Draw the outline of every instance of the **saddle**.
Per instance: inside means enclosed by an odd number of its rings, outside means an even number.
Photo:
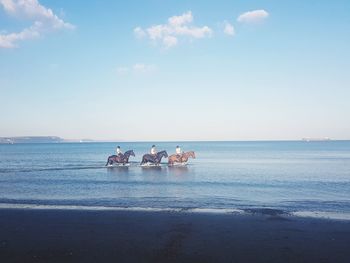
[[[117,159],[118,157],[120,162],[124,160],[125,157],[124,154],[120,153],[116,155]]]
[[[153,158],[154,162],[159,162],[157,154],[151,154],[149,155]]]

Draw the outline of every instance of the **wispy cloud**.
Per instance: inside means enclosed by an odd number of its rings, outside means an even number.
[[[146,37],[155,42],[160,44],[165,48],[170,48],[176,46],[178,43],[180,38],[189,39],[198,39],[212,36],[212,29],[207,26],[197,27],[192,24],[193,20],[193,16],[191,10],[178,16],[173,16],[169,18],[166,24],[160,24],[151,26],[145,29],[140,28],[142,27],[137,27],[134,29],[134,33],[137,38],[142,38]]]
[[[141,27],[137,27],[135,28],[134,29],[134,33],[137,38],[142,38],[146,36],[146,34],[142,28]]]
[[[117,67],[116,69],[116,73],[119,75],[124,75],[126,74],[130,71],[129,67],[121,66],[122,67]]]
[[[155,71],[156,68],[155,65],[138,63],[136,64],[134,64],[133,67],[132,67],[135,72],[142,72],[144,73],[151,72]]]
[[[241,23],[255,23],[260,22],[267,18],[269,15],[270,14],[266,11],[262,9],[263,10],[255,10],[246,12],[238,16],[237,21]]]
[[[117,67],[116,71],[118,75],[125,75],[129,73],[141,74],[141,73],[145,74],[146,73],[150,73],[155,72],[157,68],[155,65],[151,64],[135,63],[137,64],[135,64],[131,66],[123,66]]]
[[[12,48],[16,47],[18,42],[30,39],[36,38],[48,32],[56,30],[65,29],[74,29],[75,27],[71,24],[66,22],[61,19],[49,8],[47,8],[42,5],[36,0],[0,0],[0,4],[4,9],[6,13],[16,18],[29,20],[34,22],[30,27],[26,28],[19,32],[4,34],[0,34],[0,48]]]
[[[233,26],[233,25],[226,21],[224,23],[224,30],[223,28],[224,33],[228,35],[233,36],[235,35],[235,30]]]

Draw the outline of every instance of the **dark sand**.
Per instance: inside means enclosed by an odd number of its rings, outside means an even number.
[[[325,262],[350,263],[350,222],[300,218],[285,216],[267,212],[250,215],[155,212],[44,210],[43,210],[0,209],[0,262],[160,262],[276,262],[280,263],[295,262]]]

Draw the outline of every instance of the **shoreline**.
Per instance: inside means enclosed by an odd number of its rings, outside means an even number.
[[[14,203],[0,203],[0,211],[4,209],[19,210],[35,210],[80,211],[104,211],[127,212],[149,212],[151,213],[158,212],[192,214],[204,214],[243,215],[250,216],[254,215],[267,216],[276,216],[288,218],[309,218],[313,219],[350,222],[350,214],[348,213],[321,211],[287,211],[276,208],[265,207],[245,208],[193,208],[170,208],[151,207],[115,206],[102,206],[80,205],[56,205],[48,204]]]
[[[333,262],[348,262],[350,255],[350,223],[346,221],[305,218],[291,216],[285,217],[274,213],[260,214],[244,214],[190,213],[158,211],[71,210],[45,209],[10,209],[0,208],[0,262],[147,262]]]

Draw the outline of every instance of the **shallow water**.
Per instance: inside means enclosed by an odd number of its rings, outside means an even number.
[[[80,143],[0,145],[0,207],[7,207],[24,205],[60,206],[106,208],[175,209],[196,211],[200,210],[207,211],[228,211],[270,208],[300,215],[319,215],[337,218],[350,218],[350,141],[333,141],[311,142],[296,141],[292,142],[203,142],[157,143],[158,150],[167,150],[169,154],[173,153],[177,144],[181,145],[184,150],[195,150],[197,159],[189,159],[189,164],[184,167],[167,167],[165,158],[161,167],[140,167],[139,162],[143,154],[148,152],[152,143],[118,143],[124,150],[133,149],[137,157],[130,157],[131,166],[108,168],[104,167],[107,157],[114,152],[117,143]]]

